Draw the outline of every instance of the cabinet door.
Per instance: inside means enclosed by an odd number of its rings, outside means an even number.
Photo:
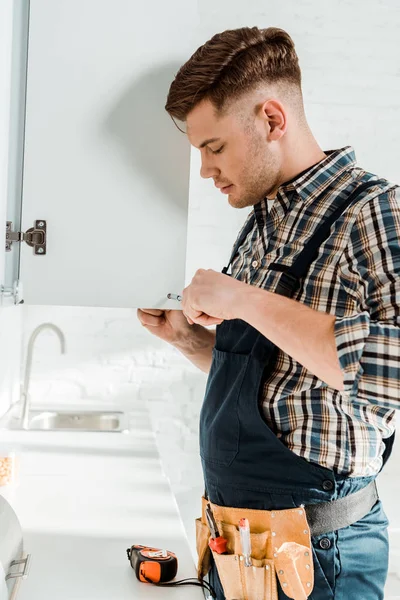
[[[167,293],[180,293],[184,287],[189,183],[190,145],[185,134],[180,132],[164,109],[169,86],[178,69],[199,45],[195,40],[196,0],[176,0],[149,2],[125,0],[30,0],[22,208],[21,229],[26,232],[39,218],[47,222],[47,255],[35,255],[32,248],[23,243],[21,250],[20,275],[25,303],[67,305],[123,307],[178,307],[178,303],[166,299]]]

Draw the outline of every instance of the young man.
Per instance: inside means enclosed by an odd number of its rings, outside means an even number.
[[[301,89],[301,74],[293,41],[283,29],[254,27],[226,31],[212,37],[179,70],[170,88],[165,110],[185,124],[190,143],[201,151],[201,176],[212,179],[234,208],[254,207],[236,241],[229,264],[222,273],[199,269],[183,294],[182,311],[137,310],[143,326],[178,349],[209,376],[200,417],[200,450],[205,482],[205,500],[233,526],[238,512],[251,520],[251,541],[255,547],[262,523],[268,523],[264,554],[253,558],[253,568],[244,567],[234,542],[236,527],[222,530],[230,545],[227,554],[212,553],[199,572],[208,572],[218,598],[259,598],[260,584],[269,598],[311,598],[315,600],[382,600],[388,565],[387,521],[373,481],[389,455],[394,434],[394,413],[400,402],[400,199],[397,186],[357,167],[352,147],[322,151],[306,122]],[[294,516],[304,504],[307,521],[300,527]],[[290,531],[283,534],[277,523],[288,523],[293,520]],[[265,576],[264,566],[278,584]],[[203,327],[216,324],[216,332]]]

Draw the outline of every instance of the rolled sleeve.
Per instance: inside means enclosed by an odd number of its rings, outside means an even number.
[[[358,275],[357,302],[360,309],[358,313],[336,318],[334,329],[337,351],[340,367],[343,373],[344,393],[360,402],[366,402],[390,409],[400,409],[400,202],[399,193],[388,192],[369,200],[361,209],[352,228],[348,247],[343,257],[347,262],[346,267]]]
[[[348,317],[336,318],[334,326],[334,333],[336,342],[336,346],[340,367],[343,373],[344,392],[353,396],[357,396],[359,380],[363,373],[363,367],[361,361],[364,350],[370,329],[370,317],[367,311]]]

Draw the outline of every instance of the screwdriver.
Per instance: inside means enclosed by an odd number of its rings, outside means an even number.
[[[206,517],[211,534],[212,538],[209,542],[210,548],[220,555],[226,552],[227,541],[224,537],[220,536],[214,517],[212,513],[211,505],[208,503],[205,511]]]
[[[245,567],[252,566],[251,555],[251,548],[250,531],[249,522],[247,518],[242,518],[239,522],[239,528],[242,548],[242,552],[245,562]]]

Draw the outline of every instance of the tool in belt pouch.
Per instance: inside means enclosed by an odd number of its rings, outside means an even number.
[[[210,570],[212,553],[226,598],[228,600],[278,600],[278,595],[275,575],[277,575],[286,596],[295,600],[305,600],[311,594],[314,583],[314,576],[310,530],[305,512],[301,507],[276,511],[256,510],[218,506],[202,497],[202,517],[196,520],[196,544],[198,556],[198,576],[201,580]],[[227,540],[226,551],[220,554],[209,547],[210,531],[207,523],[206,510],[207,504],[211,505],[213,515],[221,537]],[[250,528],[252,566],[246,567],[243,560],[238,523],[241,518],[248,518]]]

